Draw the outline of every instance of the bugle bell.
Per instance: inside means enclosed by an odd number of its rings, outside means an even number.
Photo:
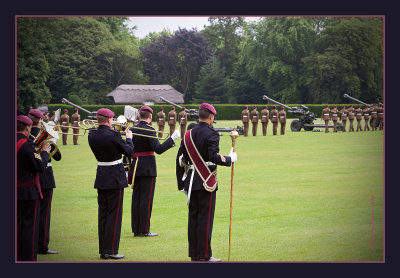
[[[54,146],[54,150],[48,154],[50,159],[57,151],[58,149],[56,142],[59,138],[58,132],[53,129],[50,125],[41,120],[40,119],[41,124],[41,128],[37,136],[36,137],[31,134],[31,137],[33,137],[33,141],[35,145],[36,150],[39,151],[42,147],[43,145],[47,143]]]

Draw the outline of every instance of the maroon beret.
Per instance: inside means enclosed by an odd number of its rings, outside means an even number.
[[[273,105],[273,108],[276,109],[276,105]]]
[[[202,103],[199,108],[200,109],[204,109],[209,111],[210,112],[215,115],[216,113],[217,115],[215,108],[210,104],[206,103]]]
[[[17,116],[17,121],[18,121],[27,125],[32,125],[33,123],[33,121],[28,117],[24,115],[21,115]]]
[[[257,109],[257,107],[255,106],[252,108]]]
[[[345,106],[342,106],[343,109],[345,109]]]
[[[74,108],[74,111],[78,111],[78,108]]]
[[[334,108],[337,108],[337,105],[334,105]]]
[[[68,112],[68,109],[64,109],[64,112]]]
[[[160,106],[160,110],[163,110],[165,108],[161,107]]]
[[[153,111],[150,107],[146,106],[142,106],[140,109],[140,111],[150,111],[148,112],[153,113]]]
[[[97,113],[99,115],[110,118],[114,117],[115,113],[114,115],[114,112],[109,109],[105,108],[102,108],[98,110]]]
[[[175,110],[175,107],[173,105],[172,110]]]
[[[328,104],[325,106],[328,107]]]
[[[185,111],[187,109],[184,107],[182,107],[182,110]]]
[[[35,117],[43,119],[44,117],[41,111],[37,109],[31,109],[28,114],[35,116]]]
[[[246,105],[243,107],[246,109],[249,107]]]
[[[269,106],[264,106],[265,109],[269,108],[267,107]]]
[[[283,110],[286,108],[283,106],[280,108]]]

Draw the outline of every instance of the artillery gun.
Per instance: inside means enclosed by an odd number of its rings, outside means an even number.
[[[190,123],[187,128],[187,130],[194,128],[199,122],[198,109],[185,109],[190,120],[196,121],[196,123]],[[221,137],[223,135],[219,132],[230,132],[234,130],[234,129],[240,134],[238,135],[243,135],[244,131],[243,127],[237,126],[236,128],[226,127],[212,127],[218,132]],[[160,97],[161,100],[174,106],[180,109],[183,109],[183,107],[164,98],[165,97]],[[215,119],[213,123],[216,123]]]
[[[342,95],[346,98],[352,99],[353,100],[357,102],[366,106],[373,106],[371,105],[370,105],[359,100],[347,94]],[[376,119],[376,122],[375,123],[377,128],[379,125],[380,121],[377,117]],[[372,129],[372,119],[371,117],[369,123],[371,127]],[[380,102],[377,104],[381,105],[382,103]]]
[[[97,112],[91,112],[79,106],[78,105],[71,102],[67,99],[66,98],[62,98],[62,103],[65,103],[73,106],[83,111],[88,114],[88,118],[95,119],[96,119]]]
[[[290,129],[295,132],[300,131],[302,127],[305,131],[312,131],[315,127],[324,128],[325,128],[325,124],[316,124],[315,125],[314,120],[316,120],[316,117],[314,113],[310,112],[308,107],[304,105],[302,105],[299,107],[290,107],[272,99],[265,95],[262,96],[263,100],[268,100],[276,104],[280,105],[284,107],[291,113],[296,117],[298,118],[298,120],[294,120],[291,122]],[[338,123],[336,128],[340,131],[343,127],[342,124]],[[329,124],[328,126],[329,128],[333,128],[333,124]]]

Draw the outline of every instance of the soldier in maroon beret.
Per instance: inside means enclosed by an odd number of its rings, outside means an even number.
[[[39,180],[39,173],[43,172],[47,165],[50,149],[50,145],[46,143],[41,146],[41,149],[37,150],[33,141],[29,139],[33,122],[28,116],[20,115],[16,117],[17,125],[17,214],[17,261],[36,261],[38,249],[38,233],[39,225],[38,216],[40,212],[40,201],[43,197]]]
[[[60,117],[62,136],[63,145],[67,145],[67,139],[68,135],[67,134],[69,130],[69,120],[68,109],[64,109],[64,114]]]
[[[244,126],[244,136],[247,137],[248,135],[249,126],[250,116],[250,112],[247,105],[245,105],[241,115],[241,119]]]
[[[263,136],[266,136],[267,134],[267,129],[269,118],[269,113],[268,106],[265,105],[263,108],[264,108],[260,113],[262,126]]]
[[[159,112],[157,113],[157,117],[158,133],[158,137],[161,138],[163,137],[163,135],[165,124],[165,115],[163,107],[161,107]]]
[[[121,259],[126,256],[119,254],[118,255],[121,229],[123,205],[124,188],[128,186],[122,158],[122,154],[128,157],[132,156],[134,148],[132,140],[132,133],[129,129],[125,130],[126,140],[123,140],[120,132],[112,128],[114,113],[110,110],[106,108],[102,108],[97,111],[96,117],[99,125],[97,129],[91,129],[88,136],[88,143],[97,161],[97,168],[94,186],[97,190],[98,212],[98,225],[99,251],[101,259]]]
[[[180,111],[178,116],[180,128],[181,137],[182,135],[183,137],[186,131],[187,123],[187,117],[186,108],[184,107],[182,107],[182,111],[181,112]]]
[[[276,105],[273,105],[273,110],[271,110],[270,115],[270,119],[273,125],[273,135],[277,135],[278,119],[278,115],[279,113],[276,108]]]
[[[369,125],[370,111],[369,105],[366,105],[364,109],[362,110],[364,121],[364,131],[370,131]]]
[[[344,105],[341,110],[339,112],[343,127],[343,132],[347,131],[346,130],[346,124],[348,116],[348,113]]]
[[[168,114],[168,124],[170,128],[170,137],[174,133],[176,125],[177,115],[177,113],[175,111],[175,107],[173,106],[171,111]]]
[[[339,113],[337,107],[337,105],[334,105],[334,107],[331,111],[330,109],[330,120],[334,121],[333,122],[333,132],[337,132],[337,128],[338,114]]]
[[[353,124],[355,116],[355,112],[354,112],[355,110],[352,104],[350,104],[350,107],[346,110],[348,111],[349,127],[349,132],[354,132],[354,129]]]
[[[253,109],[250,114],[252,125],[252,135],[255,136],[257,135],[257,130],[259,118],[259,113],[256,106],[254,106]]]
[[[328,133],[329,131],[329,127],[330,113],[331,115],[330,110],[328,105],[327,104],[323,110],[322,109],[321,117],[321,121],[322,119],[325,123],[325,133]]]
[[[281,108],[281,112],[280,110],[278,114],[279,116],[279,122],[281,126],[280,133],[280,135],[285,135],[286,119],[286,113],[285,108],[283,105]]]

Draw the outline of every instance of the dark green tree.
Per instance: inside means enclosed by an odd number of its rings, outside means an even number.
[[[50,70],[46,57],[43,52],[45,48],[43,41],[44,39],[45,31],[38,22],[37,18],[19,17],[17,20],[17,101],[17,110],[21,113],[27,113],[30,108],[35,108],[42,104],[47,103],[51,97],[49,89],[46,84]]]

